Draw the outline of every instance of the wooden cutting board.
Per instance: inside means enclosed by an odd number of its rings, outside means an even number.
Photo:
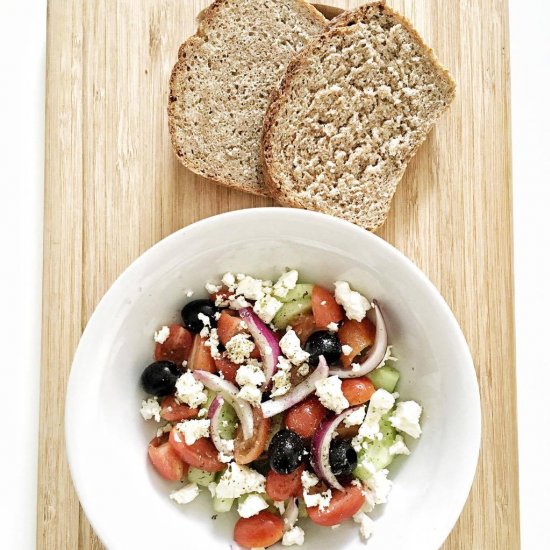
[[[82,331],[97,302],[123,269],[146,249],[170,233],[197,220],[224,211],[273,204],[268,200],[217,187],[181,167],[172,153],[167,129],[166,110],[168,77],[181,41],[194,32],[196,14],[209,3],[205,0],[50,0],[48,9],[45,212],[42,363],[37,547],[49,550],[102,548],[78,504],[65,458],[63,428],[65,390],[72,357]],[[475,483],[463,514],[443,548],[470,550],[513,550],[519,548],[519,527],[515,395],[512,256],[508,19],[507,0],[397,0],[389,2],[411,20],[458,81],[457,99],[411,163],[395,197],[389,218],[379,234],[415,261],[441,290],[460,322],[472,350],[480,384],[483,413],[483,444]],[[324,3],[345,8],[357,6],[361,1],[328,0]]]

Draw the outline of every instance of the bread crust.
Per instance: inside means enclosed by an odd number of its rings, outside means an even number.
[[[293,80],[307,64],[312,51],[321,44],[328,42],[345,27],[357,20],[365,20],[368,16],[369,11],[378,6],[397,20],[412,36],[420,48],[433,65],[440,78],[449,85],[449,100],[443,111],[447,110],[455,96],[456,90],[456,84],[449,71],[438,61],[432,49],[427,45],[414,28],[409,20],[387,6],[384,0],[376,0],[353,10],[343,12],[330,21],[325,32],[314,39],[292,59],[278,89],[271,94],[271,100],[264,122],[260,155],[264,177],[264,184],[272,197],[284,206],[299,208],[305,207],[296,196],[290,196],[280,190],[278,179],[272,168],[272,151],[271,142],[274,129],[274,124],[281,109],[289,95]],[[410,150],[410,152],[404,162],[404,166],[397,180],[401,179],[408,163],[424,140]],[[386,221],[386,216],[374,226],[366,227],[358,220],[343,216],[347,219],[372,231],[377,229]],[[328,214],[328,206],[326,212],[322,207],[318,209]],[[388,200],[392,200],[393,194]]]
[[[168,113],[168,126],[173,149],[179,161],[188,169],[198,175],[208,179],[214,183],[233,189],[239,190],[260,196],[270,196],[265,186],[256,185],[252,185],[239,181],[226,179],[214,173],[208,173],[195,164],[190,158],[181,156],[176,139],[177,129],[174,118],[174,104],[177,100],[174,94],[178,77],[184,70],[186,57],[194,46],[201,44],[207,33],[208,27],[217,16],[221,7],[232,2],[234,0],[216,0],[197,15],[199,24],[196,33],[187,39],[180,47],[178,53],[178,59],[172,70],[169,82]],[[295,0],[300,7],[313,19],[322,25],[326,25],[328,20],[313,6],[304,0]]]

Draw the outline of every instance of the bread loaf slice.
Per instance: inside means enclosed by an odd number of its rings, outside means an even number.
[[[325,32],[316,38],[292,60],[266,115],[262,147],[265,181],[272,195],[283,205],[316,210],[346,219],[373,231],[385,221],[393,195],[409,161],[424,140],[435,122],[450,104],[455,94],[455,84],[448,71],[443,68],[408,21],[385,5],[382,0],[339,15],[333,20]]]
[[[170,133],[175,152],[182,163],[192,171],[226,186],[257,194],[265,194],[260,159],[260,146],[262,126],[270,95],[277,87],[291,58],[305,46],[313,36],[325,29],[327,21],[314,7],[302,0],[217,0],[201,13],[198,31],[180,47],[179,58],[171,74],[168,112]]]

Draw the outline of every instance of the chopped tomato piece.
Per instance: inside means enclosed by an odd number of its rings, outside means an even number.
[[[351,439],[358,435],[360,425],[345,426],[345,424],[341,423],[336,430],[339,437],[343,439]]]
[[[242,546],[250,548],[267,547],[272,545],[279,541],[283,536],[284,524],[281,517],[271,512],[263,510],[257,514],[248,518],[240,518],[237,522],[234,529],[234,539],[236,543]]]
[[[327,414],[327,409],[321,404],[316,396],[309,396],[301,402],[290,408],[285,417],[285,426],[299,435],[304,438],[311,438],[318,427]]]
[[[233,383],[234,383],[239,365],[234,363],[224,356],[223,356],[214,360],[217,369],[222,376],[223,374],[223,378]]]
[[[174,427],[170,433],[169,440],[170,444],[180,458],[191,466],[210,472],[215,472],[223,470],[225,466],[218,458],[218,452],[211,440],[208,438],[201,438],[191,445],[187,445],[183,434]]]
[[[253,408],[254,428],[253,434],[249,439],[244,440],[242,429],[240,425],[237,430],[234,446],[234,451],[235,461],[239,464],[247,464],[257,459],[264,451],[268,439],[271,422],[269,418],[264,418],[261,410],[258,406]]]
[[[326,289],[315,284],[312,291],[312,308],[316,326],[319,328],[325,328],[331,323],[339,323],[344,317],[344,310],[336,301],[332,294]]]
[[[345,397],[351,406],[363,404],[370,400],[371,396],[375,391],[374,385],[369,378],[365,376],[366,377],[353,378],[342,380],[342,384],[341,388]]]
[[[241,320],[238,315],[230,313],[230,310],[223,310],[217,323],[218,336],[221,344],[226,345],[229,340],[236,335],[245,332],[245,328],[241,324]]]
[[[354,485],[348,485],[343,492],[335,490],[332,493],[332,498],[327,508],[320,510],[318,506],[314,507],[308,507],[307,512],[310,518],[314,523],[325,526],[330,526],[339,524],[345,520],[350,518],[360,510],[364,502],[365,497],[363,496],[361,488]]]
[[[216,366],[214,360],[211,355],[210,348],[205,345],[206,339],[200,336],[200,334],[195,334],[192,349],[189,357],[187,366],[190,371],[199,370],[207,371],[212,373],[216,373]]]
[[[303,346],[311,335],[311,334],[317,330],[317,329],[314,317],[312,313],[302,313],[290,324],[299,338],[302,345]]]
[[[176,396],[166,396],[161,403],[161,417],[170,422],[176,422],[197,417],[199,410],[195,408],[192,408],[187,405],[179,403],[175,397]]]
[[[338,332],[338,336],[341,344],[350,346],[352,349],[351,353],[347,355],[342,354],[341,361],[344,367],[348,367],[354,362],[356,358],[373,345],[375,334],[375,325],[367,319],[360,322],[353,320],[346,320],[340,328]]]
[[[277,501],[282,501],[294,497],[301,496],[302,488],[301,476],[305,466],[301,464],[295,471],[289,474],[280,474],[272,470],[267,473],[266,490],[269,497]]]
[[[155,349],[155,358],[157,361],[166,360],[179,364],[188,359],[190,354],[193,341],[193,337],[191,333],[181,325],[174,324],[169,326],[169,337],[161,344],[157,342]]]
[[[148,455],[152,464],[160,475],[165,479],[172,481],[178,481],[187,475],[189,466],[185,463],[175,451],[170,444],[168,434],[164,434],[163,436],[154,438],[149,444],[148,449]]]

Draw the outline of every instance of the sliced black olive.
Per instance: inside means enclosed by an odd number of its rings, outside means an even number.
[[[357,454],[351,445],[349,440],[336,438],[332,441],[329,450],[329,462],[332,471],[336,476],[347,475],[351,474],[357,465]]]
[[[288,474],[296,470],[302,462],[305,452],[305,444],[302,438],[296,433],[290,430],[285,429],[276,433],[271,440],[268,451],[270,467],[279,474]]]
[[[178,378],[182,374],[177,365],[169,361],[157,361],[146,367],[141,376],[141,383],[144,390],[151,395],[160,396],[164,396],[172,394],[175,389],[175,385]]]
[[[310,355],[309,364],[314,366],[318,365],[319,357],[323,355],[329,365],[336,363],[339,360],[342,353],[342,346],[336,334],[328,331],[319,331],[312,334],[307,340],[304,348]]]
[[[208,299],[200,299],[192,301],[185,305],[181,312],[182,319],[185,326],[188,330],[194,333],[199,333],[205,325],[203,321],[200,317],[205,316],[209,319],[211,328],[217,326],[216,314],[220,310]]]

